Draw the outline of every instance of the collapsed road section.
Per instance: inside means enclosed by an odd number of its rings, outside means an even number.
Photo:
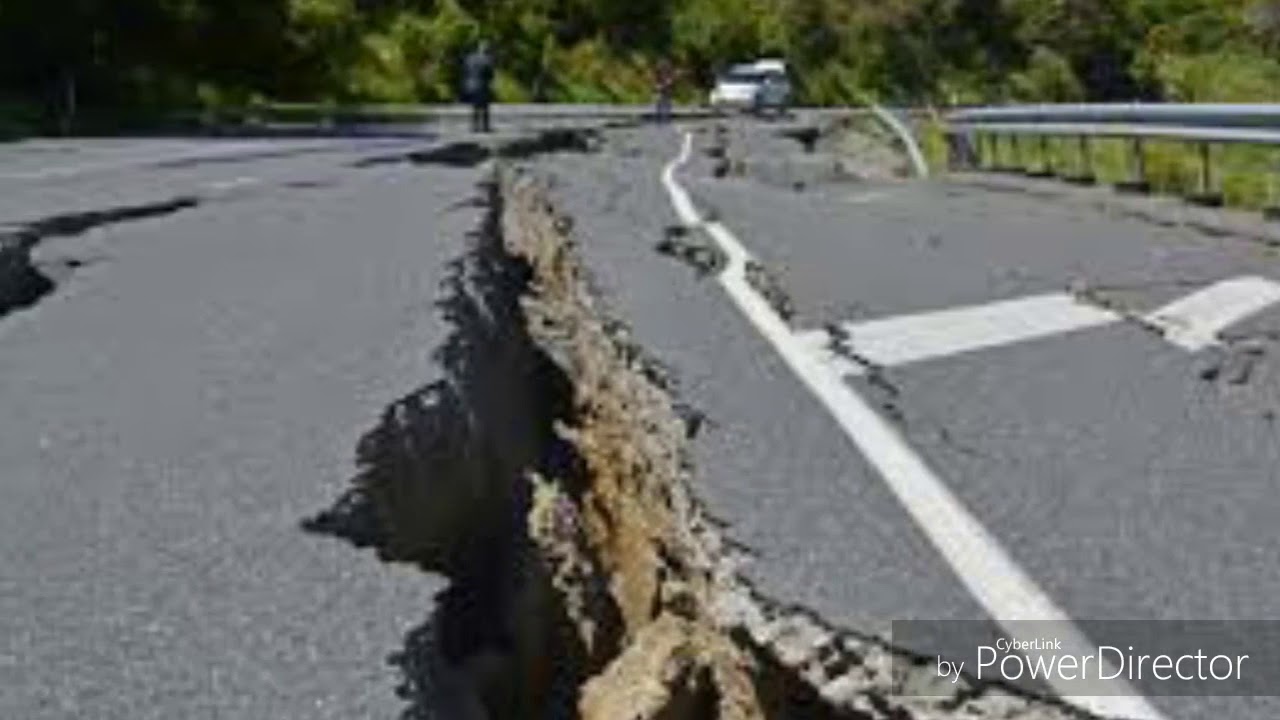
[[[543,180],[532,172],[499,167],[476,199],[488,209],[467,253],[455,263],[443,307],[455,330],[439,354],[447,379],[393,405],[359,449],[364,471],[334,508],[308,522],[309,530],[343,535],[393,561],[411,563],[451,578],[418,658],[406,667],[406,683],[422,705],[451,718],[579,717],[588,719],[801,718],[1080,718],[1080,712],[999,686],[963,682],[945,691],[922,693],[918,689],[935,681],[924,660],[871,635],[830,626],[814,614],[767,598],[735,573],[735,550],[696,500],[688,441],[697,428],[696,413],[682,412],[663,371],[593,291],[589,271],[579,256],[574,220],[554,204]]]

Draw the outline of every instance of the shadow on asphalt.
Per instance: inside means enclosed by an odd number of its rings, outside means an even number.
[[[338,537],[361,549],[374,549],[383,562],[408,563],[448,579],[449,587],[437,596],[429,618],[406,635],[403,646],[387,658],[400,674],[398,694],[407,702],[403,719],[520,717],[520,680],[504,671],[521,640],[511,618],[550,609],[530,605],[525,588],[545,580],[543,567],[534,565],[525,526],[530,500],[525,474],[532,469],[554,473],[557,463],[574,462],[551,429],[556,419],[568,416],[568,381],[538,349],[526,332],[519,300],[527,281],[527,269],[504,255],[498,235],[497,189],[485,184],[479,204],[487,206],[485,225],[470,238],[472,252],[452,263],[439,307],[453,330],[435,354],[445,377],[388,405],[377,424],[359,439],[356,450],[358,470],[349,487],[331,506],[301,523],[306,532]]]
[[[48,275],[32,262],[31,251],[45,238],[74,236],[100,226],[164,216],[194,207],[201,202],[197,198],[185,196],[160,202],[117,207],[112,209],[65,213],[44,218],[7,229],[0,227],[0,319],[11,312],[34,306],[56,289],[59,278]],[[63,269],[69,272],[84,261],[71,261]]]
[[[477,166],[494,157],[512,160],[520,160],[547,153],[566,152],[588,153],[597,151],[602,143],[602,136],[598,130],[587,128],[565,127],[546,129],[532,134],[496,135],[486,140],[475,139],[459,140],[426,149],[368,157],[354,162],[350,166],[360,168],[408,162],[417,165],[437,165],[468,168]]]

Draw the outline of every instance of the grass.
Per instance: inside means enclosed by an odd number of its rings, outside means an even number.
[[[943,123],[938,118],[932,118],[916,124],[915,130],[921,150],[932,173],[941,173],[948,167],[949,161],[948,145]]]
[[[1200,194],[1205,191],[1221,193],[1226,206],[1255,210],[1280,204],[1280,149],[1240,144],[1210,146],[1210,187],[1202,188],[1201,150],[1199,144],[1170,141],[1144,141],[1145,178],[1153,192],[1184,197]],[[1134,176],[1134,159],[1131,141],[1122,139],[1092,139],[1087,144],[1087,165],[1077,138],[1023,138],[1016,149],[1007,137],[994,146],[989,139],[981,143],[979,155],[984,166],[1015,167],[1036,170],[1052,169],[1059,176],[1083,175],[1088,168],[1100,183],[1112,184],[1132,180]],[[939,126],[924,134],[926,145],[938,145],[934,152],[940,155],[939,167],[945,167],[945,140]]]

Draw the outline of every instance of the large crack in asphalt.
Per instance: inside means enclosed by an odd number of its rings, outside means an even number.
[[[380,422],[357,443],[359,470],[352,487],[330,508],[303,523],[306,530],[343,537],[359,547],[373,547],[385,561],[410,563],[451,580],[427,621],[411,632],[393,660],[402,674],[402,693],[409,705],[404,718],[451,717],[467,718],[568,717],[572,715],[572,689],[617,641],[608,605],[592,606],[601,630],[594,647],[578,646],[563,622],[570,610],[555,605],[549,571],[532,544],[527,518],[534,498],[529,475],[574,476],[581,461],[553,429],[572,417],[572,393],[566,377],[532,340],[520,303],[530,279],[528,266],[506,252],[499,232],[503,200],[495,181],[480,187],[478,201],[485,208],[482,226],[470,237],[470,251],[452,263],[440,309],[454,329],[436,354],[445,378],[415,391],[386,408]]]
[[[675,398],[671,374],[635,343],[625,325],[605,309],[576,250],[575,223],[557,210],[535,176],[500,169],[472,204],[484,208],[484,219],[466,254],[454,263],[441,308],[455,329],[437,354],[446,377],[393,403],[357,447],[361,470],[334,506],[303,522],[305,529],[344,538],[393,562],[406,562],[448,577],[452,584],[394,658],[402,676],[407,718],[561,718],[661,720],[823,718],[846,720],[951,718],[1066,718],[1083,714],[1019,691],[967,679],[930,700],[903,691],[929,685],[932,674],[922,658],[871,635],[829,626],[812,612],[763,597],[738,571],[743,553],[695,497],[688,440],[707,419]]]

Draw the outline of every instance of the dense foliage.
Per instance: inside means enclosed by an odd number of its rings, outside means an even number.
[[[796,69],[804,101],[841,104],[868,95],[894,101],[946,103],[983,101],[1160,98],[1194,100],[1280,100],[1280,0],[55,0],[0,0],[0,126],[17,116],[65,117],[74,105],[81,116],[102,109],[147,114],[173,107],[241,105],[263,100],[432,102],[455,97],[460,55],[482,35],[494,41],[500,64],[498,95],[506,100],[635,100],[647,97],[655,61],[670,56],[683,70],[685,93],[705,83],[718,64],[768,53],[787,57]]]

